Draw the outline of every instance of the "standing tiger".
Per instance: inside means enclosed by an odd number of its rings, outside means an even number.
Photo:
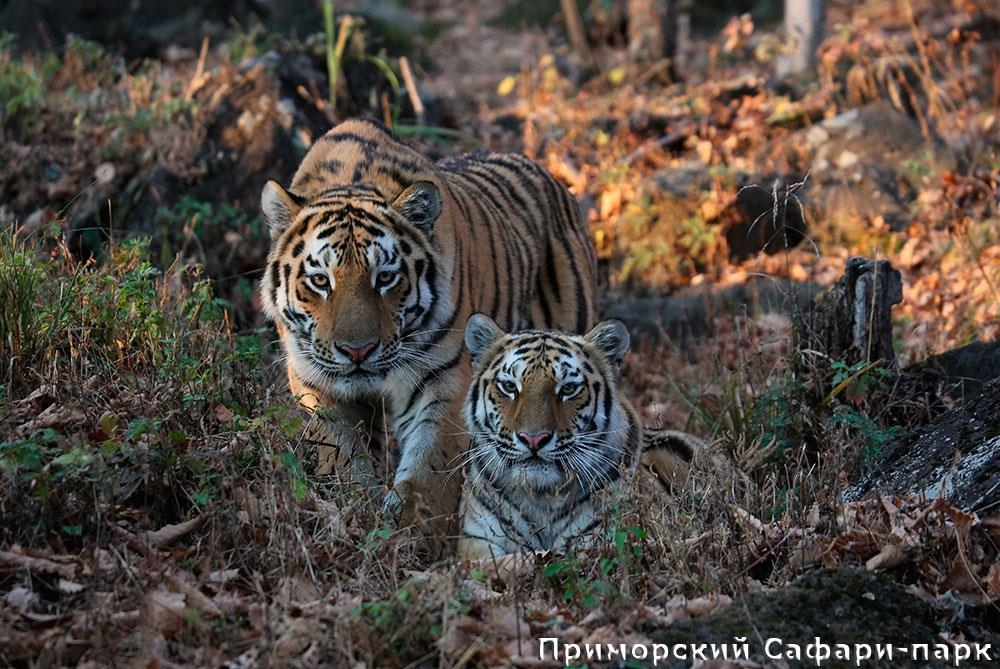
[[[478,314],[469,319],[464,340],[473,357],[474,377],[465,403],[465,420],[472,438],[461,505],[458,551],[459,559],[483,559],[509,553],[555,550],[592,543],[606,515],[606,501],[621,488],[657,481],[656,488],[682,482],[696,453],[706,449],[703,441],[684,432],[642,428],[637,413],[618,388],[620,363],[630,344],[628,331],[619,320],[602,321],[584,336],[549,330],[536,330],[507,334],[487,316]],[[637,459],[643,464],[636,481]]]
[[[595,320],[596,258],[574,198],[540,166],[520,154],[475,153],[433,162],[376,122],[352,119],[335,127],[315,143],[303,160],[287,190],[273,180],[264,186],[260,203],[271,232],[271,246],[261,286],[263,310],[275,323],[287,356],[287,370],[291,391],[313,415],[304,438],[319,445],[320,468],[363,483],[390,485],[382,506],[389,518],[407,524],[433,517],[435,523],[423,530],[439,540],[458,507],[462,476],[445,471],[467,443],[461,429],[461,407],[472,371],[462,345],[462,325],[473,312],[483,311],[508,328],[555,327],[584,332]],[[395,436],[400,458],[389,483],[386,434]]]

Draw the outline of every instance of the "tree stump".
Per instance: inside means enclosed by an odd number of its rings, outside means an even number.
[[[880,363],[887,367],[895,367],[895,356],[892,340],[891,308],[902,301],[902,284],[900,272],[893,268],[890,261],[853,257],[848,260],[845,273],[833,287],[817,295],[795,323],[796,349],[801,352],[800,364],[810,369],[809,359],[821,356],[828,360],[842,360],[851,365],[858,363]]]

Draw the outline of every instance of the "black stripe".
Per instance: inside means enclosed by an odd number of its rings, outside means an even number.
[[[318,162],[316,166],[318,169],[333,173],[336,173],[342,170],[343,164],[340,160],[329,158]]]
[[[498,267],[499,261],[494,243],[494,237],[495,227],[488,225],[491,219],[484,210],[478,200],[472,199],[471,204],[480,214],[479,218],[485,225],[473,227],[472,232],[473,237],[478,239],[484,232],[488,246],[491,262],[490,267],[498,280],[493,282],[480,282],[477,300],[475,296],[470,300],[474,310],[486,313],[492,317],[496,317],[499,305],[501,283],[499,279],[507,268],[506,261],[503,269]],[[468,194],[464,191],[459,191],[460,197],[454,198],[465,220],[470,223],[476,220],[466,207],[466,198]],[[489,307],[484,309],[483,303],[485,294],[491,296]],[[509,272],[505,272],[507,276],[511,276]]]
[[[604,390],[603,404],[605,420],[611,420],[611,412],[613,405],[612,393],[605,383],[598,379],[595,383],[595,393],[598,385]]]
[[[561,225],[550,226],[558,241],[557,249],[565,249],[564,257],[574,285],[580,288],[581,292],[576,301],[577,313],[575,328],[577,332],[584,332],[590,325],[591,315],[589,311],[593,301],[591,293],[595,277],[589,276],[585,278],[582,274],[575,255],[572,251],[574,248],[585,256],[592,254],[589,232],[579,213],[578,205],[567,190],[553,180],[550,187],[554,190],[552,194],[562,213]],[[571,240],[568,236],[568,232],[574,232],[575,239]]]
[[[474,380],[469,389],[466,403],[470,406],[470,411],[469,413],[473,420],[477,420],[478,411],[481,397],[480,381]]]
[[[375,140],[353,132],[345,131],[339,131],[335,128],[319,139],[324,143],[331,143],[352,142],[358,145],[366,155],[367,160],[371,160],[370,154],[374,153],[378,146]]]
[[[691,461],[694,456],[694,451],[690,444],[679,438],[673,435],[646,429],[643,435],[643,452],[661,450],[665,450],[673,453],[681,457],[687,461]]]

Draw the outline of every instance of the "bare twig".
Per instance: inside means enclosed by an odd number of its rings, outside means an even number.
[[[561,0],[561,6],[570,40],[573,49],[584,62],[589,64],[593,60],[587,43],[586,36],[580,12],[575,0]]]
[[[205,72],[205,67],[209,44],[209,37],[204,35],[201,45],[199,56],[194,74],[186,89],[184,96],[186,100],[190,100],[194,93],[203,87],[207,81],[211,78],[211,74]]]
[[[145,532],[139,535],[139,538],[155,548],[160,549],[182,537],[199,527],[205,519],[199,515],[194,518],[175,524],[165,526],[157,530]]]
[[[418,126],[423,126],[425,121],[425,110],[419,95],[409,62],[405,56],[399,57],[399,64],[400,70],[408,96],[415,112],[416,122]]]
[[[696,128],[695,124],[687,124],[680,127],[654,141],[647,142],[641,145],[622,160],[623,165],[630,165],[635,161],[644,156],[651,151],[657,148],[661,149],[680,144],[695,132]]]

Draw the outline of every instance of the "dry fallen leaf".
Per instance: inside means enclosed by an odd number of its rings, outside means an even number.
[[[77,564],[58,562],[51,559],[26,555],[17,551],[17,547],[12,547],[16,550],[6,551],[0,551],[0,565],[46,573],[53,573],[68,579],[76,577]]]
[[[438,650],[446,656],[452,657],[465,656],[471,646],[480,644],[479,638],[483,631],[483,622],[469,616],[457,616],[449,619],[442,635],[437,641]]]
[[[223,404],[217,404],[214,409],[214,414],[217,420],[222,423],[231,423],[235,417],[232,411]]]
[[[310,632],[316,631],[316,627],[312,621],[304,618],[297,618],[285,622],[283,631],[278,638],[274,645],[275,652],[280,658],[295,658],[305,652],[311,641]]]
[[[22,613],[23,617],[38,625],[47,625],[52,623],[56,623],[72,618],[72,613],[49,614],[39,613],[30,611],[26,611]]]
[[[218,570],[208,573],[205,578],[206,583],[213,585],[222,585],[239,576],[239,569],[227,569],[225,570]]]
[[[189,605],[202,612],[214,616],[219,616],[223,615],[222,610],[217,606],[213,600],[199,590],[195,585],[191,583],[185,578],[186,572],[181,572],[176,574],[171,574],[168,578],[169,583],[178,591],[184,594]]]
[[[984,581],[984,585],[988,596],[994,601],[998,598],[1000,598],[1000,562],[994,562],[990,567],[989,571]]]
[[[186,607],[185,596],[181,593],[159,589],[147,593],[145,599],[145,617],[146,623],[151,629],[161,633],[166,636],[170,636],[180,630],[184,623]]]
[[[81,584],[64,578],[60,578],[57,583],[57,589],[64,594],[76,594],[84,590],[86,586]]]
[[[686,604],[686,609],[692,618],[696,618],[712,612],[719,608],[729,605],[733,601],[729,596],[721,594],[711,594],[688,600]]]
[[[64,428],[77,425],[86,421],[87,415],[83,409],[77,406],[63,406],[52,404],[39,414],[35,419],[22,424],[19,428],[19,433],[27,435],[48,428]]]
[[[491,611],[485,622],[486,625],[493,633],[503,637],[514,638],[522,638],[531,636],[530,627],[524,620],[520,619],[512,608],[506,607],[502,607]]]

